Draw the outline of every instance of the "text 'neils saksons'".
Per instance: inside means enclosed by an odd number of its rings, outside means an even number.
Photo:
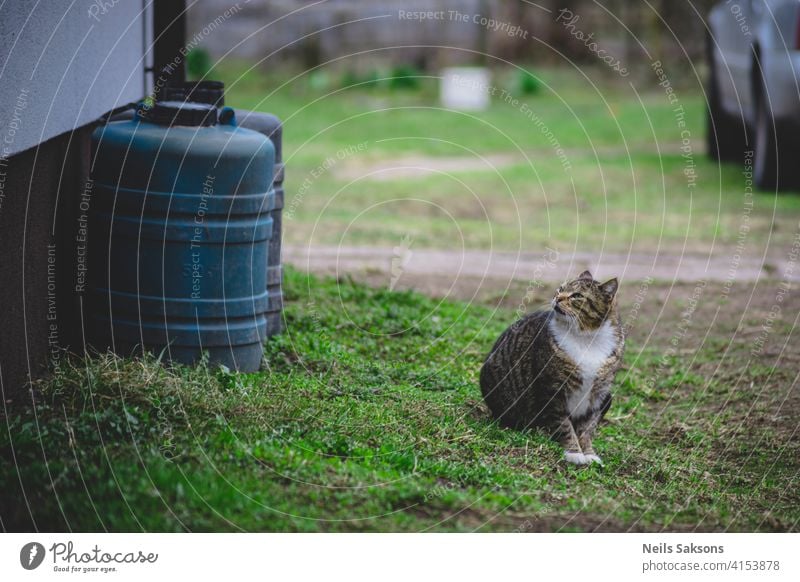
[[[698,553],[716,553],[720,554],[724,553],[724,549],[722,545],[708,545],[682,544],[677,544],[673,545],[662,542],[658,544],[643,544],[643,553],[649,553],[668,554],[675,553],[679,554]]]

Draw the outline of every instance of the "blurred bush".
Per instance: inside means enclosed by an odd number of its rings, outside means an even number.
[[[389,84],[390,89],[395,90],[414,90],[420,88],[420,79],[422,72],[410,65],[398,65],[393,68],[390,75]]]
[[[211,69],[211,58],[208,52],[202,48],[193,48],[188,53],[186,57],[186,63],[187,73],[190,80],[197,80],[206,77]]]
[[[342,76],[341,85],[343,88],[347,88],[356,86],[360,83],[360,79],[358,75],[355,71],[351,70],[346,70]]]
[[[518,72],[516,84],[516,88],[522,95],[534,95],[539,93],[541,89],[541,82],[537,77],[527,71],[522,70]]]
[[[355,70],[349,69],[342,74],[341,85],[344,88],[351,87],[372,89],[381,85],[381,80],[384,76],[377,69],[373,69],[363,74],[359,74]]]
[[[383,76],[378,70],[374,69],[366,73],[362,81],[364,87],[373,88],[379,86]]]
[[[331,83],[330,75],[325,70],[317,69],[310,73],[308,79],[309,87],[314,91],[325,91],[329,90]]]

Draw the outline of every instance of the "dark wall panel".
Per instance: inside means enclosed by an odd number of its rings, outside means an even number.
[[[76,306],[75,283],[78,265],[78,217],[89,129],[82,129],[57,137],[4,161],[0,168],[3,197],[0,209],[0,271],[3,275],[0,284],[0,376],[4,399],[13,401],[27,396],[26,386],[30,379],[41,374],[50,358],[57,360],[63,354],[59,349],[80,344],[80,323]]]

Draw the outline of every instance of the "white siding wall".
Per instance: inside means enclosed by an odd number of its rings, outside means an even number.
[[[149,32],[144,26],[151,18],[150,0],[79,0],[50,0],[46,1],[14,0],[0,4],[0,155],[4,158],[34,146],[55,136],[86,124],[113,108],[142,97],[146,92],[144,69],[151,59]]]

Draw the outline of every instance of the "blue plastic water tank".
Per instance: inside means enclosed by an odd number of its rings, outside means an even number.
[[[282,289],[283,275],[281,256],[282,232],[282,210],[284,206],[284,182],[285,170],[282,161],[282,123],[275,115],[268,113],[236,109],[235,113],[239,126],[259,132],[269,138],[275,149],[275,163],[273,171],[273,186],[275,193],[275,205],[271,214],[273,221],[273,231],[268,250],[267,282],[270,304],[267,314],[267,329],[269,335],[281,333],[283,326],[283,293]],[[224,82],[212,80],[192,81],[172,81],[160,91],[160,97],[167,101],[186,101],[194,103],[205,103],[220,108],[225,106],[225,91]]]
[[[109,123],[98,128],[92,135],[94,189],[90,230],[90,277],[95,345],[125,355],[144,349],[165,353],[168,359],[192,364],[207,350],[211,360],[242,371],[256,371],[261,363],[263,341],[268,335],[266,314],[269,308],[267,284],[268,245],[272,235],[275,195],[271,186],[275,152],[271,141],[257,132],[237,127],[232,110],[184,102],[160,102],[148,109],[141,108],[133,120]]]

